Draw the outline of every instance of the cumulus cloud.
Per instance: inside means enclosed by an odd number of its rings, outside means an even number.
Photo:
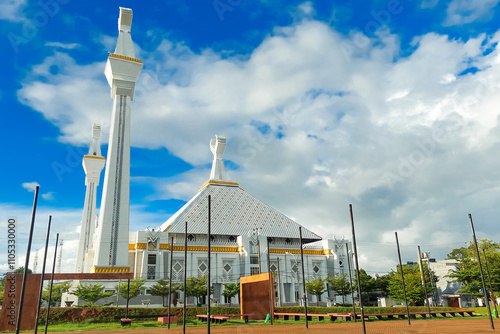
[[[464,0],[454,0],[449,3],[447,10],[447,16],[443,24],[446,26],[461,25],[471,23],[477,20],[482,20],[486,21],[492,18],[494,13],[493,8],[498,4],[499,0],[470,1]]]
[[[0,20],[5,20],[14,22],[23,21],[24,17],[21,12],[27,1],[25,0],[4,0],[0,5]]]
[[[413,260],[417,244],[441,257],[470,238],[465,210],[479,213],[479,235],[500,238],[492,218],[500,213],[492,203],[498,202],[499,160],[496,153],[500,138],[499,117],[500,57],[497,45],[500,35],[483,35],[463,41],[432,33],[418,37],[411,43],[415,51],[403,57],[397,36],[383,30],[371,39],[355,31],[345,35],[316,20],[304,20],[290,26],[278,28],[246,57],[224,56],[210,49],[194,52],[186,45],[165,40],[154,50],[138,50],[145,67],[137,84],[132,113],[132,146],[152,149],[165,147],[173,154],[194,166],[191,170],[171,178],[136,176],[138,181],[155,184],[151,199],[189,199],[208,178],[211,155],[207,142],[217,133],[228,137],[225,158],[239,167],[229,173],[246,190],[320,235],[344,235],[350,239],[349,202],[354,206],[362,265],[372,271],[388,269],[387,263],[396,263],[394,231],[398,231],[403,249]],[[80,65],[64,52],[57,52],[35,68],[18,93],[19,99],[59,127],[62,142],[87,145],[87,129],[96,122],[108,128],[112,102],[103,74],[104,62]]]

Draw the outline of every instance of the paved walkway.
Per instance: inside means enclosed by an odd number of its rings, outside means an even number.
[[[496,331],[491,330],[489,319],[435,319],[431,320],[423,320],[413,321],[411,327],[406,320],[397,320],[370,322],[366,322],[366,334],[412,334],[416,333],[427,334],[438,334],[443,333],[464,334],[495,333]],[[282,325],[252,325],[225,326],[211,325],[211,333],[215,334],[224,333],[247,334],[267,334],[324,333],[363,334],[362,323],[336,323],[310,324],[307,331],[304,324]],[[182,328],[173,328],[169,330],[166,328],[146,329],[125,329],[101,331],[86,331],[86,333],[95,334],[101,333],[108,334],[176,334],[182,333]],[[186,333],[193,334],[199,334],[208,332],[206,327],[186,327]],[[495,319],[494,326],[500,330],[500,319]],[[70,334],[81,333],[83,332],[51,332],[61,334]]]

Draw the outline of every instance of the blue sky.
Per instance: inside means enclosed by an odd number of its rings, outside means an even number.
[[[373,273],[388,271],[396,262],[394,232],[398,230],[405,260],[414,260],[417,244],[439,259],[471,239],[467,213],[474,214],[479,236],[500,241],[498,224],[500,195],[498,146],[500,142],[499,111],[500,70],[498,0],[472,1],[461,0],[385,1],[251,1],[239,0],[138,2],[49,0],[45,1],[8,0],[0,4],[2,79],[0,83],[0,108],[2,112],[3,158],[0,167],[0,226],[5,226],[8,217],[16,217],[20,222],[19,251],[23,254],[35,182],[41,186],[34,249],[42,249],[47,215],[53,214],[55,227],[65,240],[63,265],[66,271],[72,271],[85,188],[81,158],[90,144],[92,123],[103,124],[102,149],[105,156],[112,102],[103,72],[108,52],[115,50],[119,6],[134,9],[132,33],[137,55],[144,63],[132,108],[131,231],[158,226],[185,203],[208,178],[212,159],[208,142],[216,134],[228,136],[225,160],[230,176],[246,190],[320,235],[350,236],[348,203],[354,204],[362,266]],[[0,258],[0,271],[5,270],[5,260]]]

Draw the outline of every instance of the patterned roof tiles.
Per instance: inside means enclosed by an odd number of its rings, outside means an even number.
[[[176,213],[161,226],[161,230],[176,233],[184,233],[184,223],[188,221],[188,232],[196,234],[207,234],[208,204],[208,195],[211,195],[211,218],[212,222],[211,233],[215,235],[242,235],[255,228],[262,228],[261,235],[270,237],[299,238],[299,224],[248,193],[239,187],[237,183],[228,184],[211,180],[201,188],[197,194]],[[305,228],[302,228],[303,240],[307,242],[322,240],[319,236]]]

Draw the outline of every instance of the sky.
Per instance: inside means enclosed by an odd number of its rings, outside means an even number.
[[[499,208],[500,196],[500,111],[500,37],[499,0],[284,1],[280,0],[133,1],[7,0],[0,3],[0,59],[2,63],[0,90],[2,157],[0,165],[0,231],[0,244],[7,245],[7,219],[16,218],[17,266],[24,265],[35,185],[40,185],[30,267],[38,250],[40,272],[48,215],[53,217],[50,257],[57,232],[63,240],[61,271],[73,272],[85,191],[85,175],[80,161],[91,143],[92,123],[102,124],[102,153],[106,155],[112,104],[109,88],[103,72],[108,53],[115,51],[119,6],[134,9],[132,32],[136,56],[144,62],[132,105],[131,144],[131,231],[158,227],[188,201],[209,178],[212,158],[208,143],[216,134],[228,137],[224,157],[229,176],[245,190],[321,236],[352,239],[349,204],[353,206],[360,266],[372,275],[391,271],[397,263],[395,232],[399,235],[403,262],[416,260],[418,245],[436,259],[443,260],[452,249],[468,245],[472,237],[468,213],[473,215],[477,236],[500,242]],[[0,274],[8,270],[5,246],[0,259]],[[99,207],[102,179],[97,201]]]

